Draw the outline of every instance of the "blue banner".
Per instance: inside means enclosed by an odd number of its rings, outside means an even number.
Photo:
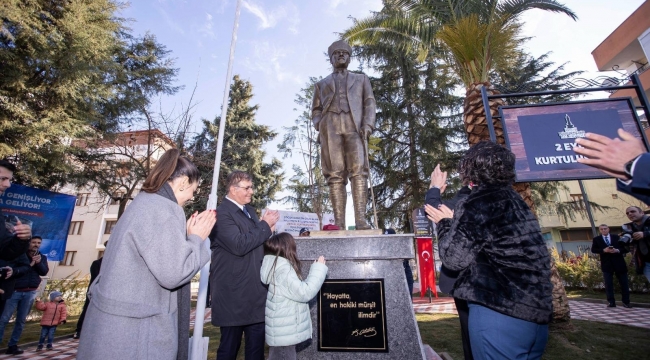
[[[47,255],[48,261],[61,261],[64,257],[69,228],[73,214],[76,200],[75,196],[57,193],[16,184],[14,184],[0,196],[0,210],[5,219],[8,230],[13,231],[13,226],[19,221],[23,224],[31,225],[33,235],[41,236],[43,240],[40,251]]]

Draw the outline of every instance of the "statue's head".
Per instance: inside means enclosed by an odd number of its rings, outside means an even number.
[[[345,68],[349,65],[352,49],[348,43],[342,40],[340,40],[331,44],[328,49],[328,53],[330,61],[334,68]]]

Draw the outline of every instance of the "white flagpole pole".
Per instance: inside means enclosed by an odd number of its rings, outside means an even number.
[[[228,107],[229,91],[232,75],[232,69],[235,51],[241,4],[241,0],[237,0],[235,19],[232,34],[228,66],[224,91],[216,152],[211,191],[208,200],[207,209],[216,209],[217,205],[217,192],[224,135]],[[207,359],[208,338],[203,339],[203,331],[209,276],[210,262],[201,269],[193,335],[190,348],[191,352],[190,357],[191,360],[203,360]],[[205,242],[205,246],[209,248],[209,242]]]

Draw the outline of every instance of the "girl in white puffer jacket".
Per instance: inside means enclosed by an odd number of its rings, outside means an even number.
[[[288,233],[281,233],[273,236],[264,243],[264,250],[265,254],[260,273],[262,282],[268,286],[265,314],[265,339],[269,347],[269,360],[280,359],[296,359],[296,352],[295,345],[311,338],[312,334],[312,326],[308,302],[316,296],[325,279],[328,270],[323,256],[319,257],[311,266],[309,274],[303,281],[299,261],[296,254],[296,244],[292,235]]]

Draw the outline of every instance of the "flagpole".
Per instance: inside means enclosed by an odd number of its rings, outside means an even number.
[[[228,66],[227,70],[219,129],[211,190],[208,200],[207,209],[216,209],[217,205],[217,193],[225,127],[228,107],[229,91],[232,75],[232,70],[238,31],[241,4],[241,0],[237,0],[235,19],[232,34]],[[201,269],[194,327],[194,332],[191,338],[190,355],[190,360],[207,360],[208,338],[203,338],[203,329],[207,296],[207,292],[209,277],[210,261]],[[210,243],[205,240],[204,244],[209,250]]]

